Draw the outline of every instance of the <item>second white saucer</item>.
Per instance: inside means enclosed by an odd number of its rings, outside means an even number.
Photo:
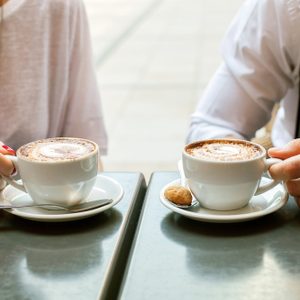
[[[260,195],[252,197],[248,205],[240,209],[227,211],[222,211],[212,210],[204,208],[199,205],[194,206],[188,209],[181,209],[175,206],[168,200],[164,196],[164,192],[166,188],[172,185],[179,185],[181,180],[177,179],[178,180],[173,181],[168,184],[161,190],[160,197],[162,204],[171,210],[175,212],[188,218],[193,219],[199,221],[217,223],[228,223],[249,221],[250,220],[261,217],[274,212],[278,210],[285,205],[288,199],[288,194],[282,184],[279,184],[272,189]],[[267,178],[263,177],[261,181],[264,183],[270,180]]]

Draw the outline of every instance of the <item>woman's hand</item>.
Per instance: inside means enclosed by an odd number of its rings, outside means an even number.
[[[283,159],[283,161],[274,165],[270,167],[269,172],[272,177],[277,180],[281,180],[285,182],[288,191],[290,195],[294,196],[297,204],[300,208],[300,139],[294,139],[282,148],[270,148],[268,151],[269,156],[277,158]]]
[[[14,171],[14,166],[11,160],[5,157],[5,155],[15,155],[15,151],[8,146],[3,144],[4,143],[0,142],[0,173],[6,176],[10,176]]]

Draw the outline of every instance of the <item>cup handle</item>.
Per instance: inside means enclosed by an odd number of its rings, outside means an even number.
[[[3,179],[9,183],[9,184],[18,189],[22,191],[27,193],[25,186],[21,183],[20,183],[15,180],[14,180],[12,176],[6,176],[2,175]],[[17,170],[18,170],[18,158],[16,156],[6,155],[6,157],[10,159],[13,163]]]
[[[281,182],[280,180],[275,180],[271,178],[271,181],[265,184],[259,186],[255,193],[255,195],[259,195],[269,190]],[[269,171],[267,170],[273,165],[282,161],[281,159],[275,158],[269,158],[265,160],[265,171]]]

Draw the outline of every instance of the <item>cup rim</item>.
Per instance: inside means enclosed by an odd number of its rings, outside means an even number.
[[[30,142],[23,145],[17,149],[16,154],[17,158],[24,161],[36,164],[67,164],[79,161],[90,157],[96,154],[97,153],[99,148],[97,143],[94,142],[88,139],[76,137],[51,137],[49,138],[41,139]],[[21,156],[20,153],[21,149],[31,144],[40,142],[48,140],[51,140],[56,139],[61,140],[59,139],[68,140],[81,140],[86,141],[94,145],[95,149],[87,154],[83,156],[76,158],[68,160],[48,161],[42,161],[32,160],[24,156]]]
[[[228,138],[212,138],[210,139],[204,139],[195,141],[185,145],[183,151],[182,150],[183,155],[191,159],[198,161],[210,163],[221,164],[236,164],[247,163],[258,160],[266,156],[266,150],[262,145],[255,143],[254,142],[240,139]],[[224,141],[235,142],[249,144],[257,147],[261,150],[262,154],[258,156],[250,159],[243,160],[225,161],[208,159],[198,158],[186,152],[187,148],[197,144],[205,142],[220,141]]]

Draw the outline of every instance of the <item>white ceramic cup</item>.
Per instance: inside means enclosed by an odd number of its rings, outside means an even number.
[[[16,156],[7,156],[12,160],[22,181],[15,181],[13,177],[4,177],[8,183],[16,188],[29,194],[35,203],[39,204],[48,203],[54,203],[69,206],[75,205],[87,198],[93,187],[96,181],[98,169],[98,145],[91,141],[87,141],[95,146],[93,151],[78,158],[69,160],[55,161],[41,161],[31,160],[21,155],[20,151],[25,145],[17,150]],[[68,138],[73,140],[76,138]]]
[[[270,166],[281,161],[281,160],[273,158],[266,158],[266,150],[260,145],[247,141],[228,139],[214,139],[206,141],[208,142],[220,140],[224,140],[254,145],[260,149],[260,154],[255,158],[233,161],[220,161],[200,158],[187,153],[186,149],[194,146],[205,141],[200,141],[187,145],[182,152],[182,162],[187,184],[193,194],[203,207],[216,210],[229,210],[238,209],[247,205],[249,201],[254,195],[258,195],[272,188],[280,182],[273,180],[263,185],[259,185],[264,172],[268,171]]]

